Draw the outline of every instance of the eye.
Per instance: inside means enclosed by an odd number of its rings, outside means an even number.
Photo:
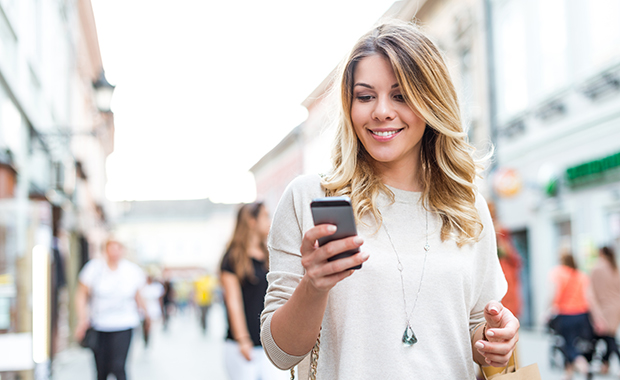
[[[360,95],[356,96],[356,99],[361,102],[367,102],[371,101],[373,97],[370,95]]]
[[[403,95],[402,94],[398,94],[393,96],[396,101],[404,103],[405,101],[405,99]]]

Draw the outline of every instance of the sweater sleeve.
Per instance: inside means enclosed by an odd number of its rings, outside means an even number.
[[[498,258],[496,236],[491,216],[486,201],[482,195],[478,194],[476,201],[476,206],[480,215],[483,226],[480,239],[476,244],[476,272],[472,304],[473,306],[470,311],[470,322],[469,320],[470,333],[473,333],[476,326],[484,321],[484,309],[488,302],[494,300],[500,302],[504,296],[507,290],[507,283]]]
[[[275,311],[287,302],[304,275],[304,269],[301,263],[300,247],[304,232],[312,226],[312,222],[309,205],[312,198],[322,195],[319,176],[303,176],[294,180],[285,191],[275,211],[268,241],[268,245],[270,257],[270,269],[267,278],[269,284],[265,298],[265,306],[261,316],[261,341],[268,357],[277,368],[288,369],[294,367],[308,355],[297,356],[291,355],[282,350],[275,342],[271,330],[271,319]]]

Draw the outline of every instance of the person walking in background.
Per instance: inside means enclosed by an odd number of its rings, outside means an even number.
[[[564,341],[563,351],[565,358],[565,370],[564,379],[571,379],[575,369],[583,373],[587,373],[590,379],[592,375],[588,363],[592,356],[592,349],[591,344],[593,337],[593,332],[589,317],[589,305],[587,299],[587,292],[589,281],[588,276],[579,270],[571,252],[563,251],[560,256],[560,265],[553,269],[550,274],[550,279],[554,288],[552,306],[552,311],[557,317],[557,333],[563,337]]]
[[[165,280],[163,285],[164,289],[164,294],[162,299],[163,303],[163,326],[164,330],[167,330],[170,316],[173,311],[175,303],[174,300],[174,290],[171,282],[168,278],[167,280]]]
[[[104,258],[90,260],[80,272],[78,287],[76,294],[76,304],[78,323],[75,332],[76,340],[81,341],[90,326],[96,333],[96,345],[93,349],[95,360],[98,380],[106,380],[109,374],[115,375],[116,380],[126,380],[125,365],[132,335],[132,330],[140,324],[139,310],[145,313],[147,319],[146,306],[139,291],[145,283],[145,276],[141,268],[135,264],[123,258],[123,246],[118,242],[110,239],[106,244]]]
[[[212,304],[215,290],[217,286],[217,280],[211,275],[207,274],[197,279],[194,283],[194,302],[199,312],[199,321],[203,334],[206,334],[207,328],[208,312]]]
[[[606,345],[606,350],[602,358],[601,374],[608,374],[610,357],[613,352],[620,358],[620,354],[616,340],[616,333],[620,323],[620,277],[614,252],[611,247],[602,247],[599,251],[598,259],[590,275],[589,301],[591,306],[591,311],[593,319],[596,339],[601,339],[605,341]]]
[[[323,379],[472,379],[476,376],[473,361],[483,366],[503,367],[509,362],[518,339],[519,322],[515,316],[498,302],[506,293],[506,282],[498,260],[494,229],[486,202],[475,186],[477,166],[462,125],[456,92],[441,53],[433,43],[414,25],[400,21],[391,21],[376,26],[359,40],[344,63],[338,80],[339,116],[330,172],[323,176],[315,174],[298,177],[287,187],[276,210],[269,238],[270,264],[269,287],[262,316],[261,338],[267,354],[277,367],[289,369],[300,363],[300,379],[317,373]],[[317,240],[337,232],[337,226],[325,224],[314,226],[310,208],[311,200],[327,196],[345,196],[350,197],[359,235],[335,240],[319,247]],[[334,255],[360,248],[364,244],[361,252],[329,262]],[[317,363],[314,348],[321,347]],[[305,360],[310,355],[310,371]],[[363,264],[360,270],[350,269]]]
[[[162,316],[164,289],[163,285],[157,281],[154,280],[152,275],[147,276],[147,283],[140,291],[146,305],[146,314],[142,316],[143,320],[142,326],[144,345],[148,347],[150,336],[153,329],[153,325],[160,321]],[[144,317],[148,314],[148,318]]]
[[[260,338],[260,319],[267,287],[266,276],[269,264],[266,243],[270,225],[269,214],[262,202],[243,205],[239,210],[233,235],[226,252],[222,259],[220,269],[220,278],[223,290],[224,301],[228,317],[228,329],[224,354],[226,367],[230,380],[269,380],[285,375],[270,364],[262,348]]]

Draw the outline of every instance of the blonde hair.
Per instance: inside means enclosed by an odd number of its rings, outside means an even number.
[[[474,182],[477,170],[482,168],[473,160],[474,148],[467,143],[467,137],[462,128],[457,95],[442,57],[435,45],[412,24],[400,21],[389,21],[374,28],[357,42],[341,69],[340,92],[341,112],[336,131],[336,139],[332,154],[332,172],[323,178],[322,184],[328,195],[348,195],[351,199],[358,222],[367,213],[372,214],[380,226],[382,219],[375,203],[381,191],[394,200],[394,195],[381,181],[374,171],[373,160],[358,139],[351,122],[351,111],[353,92],[353,75],[357,64],[365,57],[378,54],[389,60],[403,95],[409,107],[425,120],[427,125],[422,138],[421,160],[421,173],[422,199],[425,208],[438,214],[442,220],[441,240],[454,238],[459,246],[477,241],[482,230],[482,223],[475,205],[476,187]]]
[[[228,259],[234,273],[241,283],[248,281],[253,283],[257,280],[255,276],[252,260],[248,253],[248,247],[252,229],[250,222],[252,220],[257,220],[261,210],[265,207],[261,201],[249,204],[245,204],[241,206],[238,212],[236,225],[231,239],[228,245],[227,250]],[[265,242],[261,240],[260,247],[265,254],[265,265],[268,269],[269,254]]]

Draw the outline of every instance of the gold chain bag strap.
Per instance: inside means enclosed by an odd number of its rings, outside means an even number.
[[[311,352],[310,373],[309,380],[316,380],[317,369],[318,357],[319,359],[320,339],[321,334],[320,330],[316,342]],[[291,376],[291,380],[295,380],[295,376],[294,367],[290,369]]]

